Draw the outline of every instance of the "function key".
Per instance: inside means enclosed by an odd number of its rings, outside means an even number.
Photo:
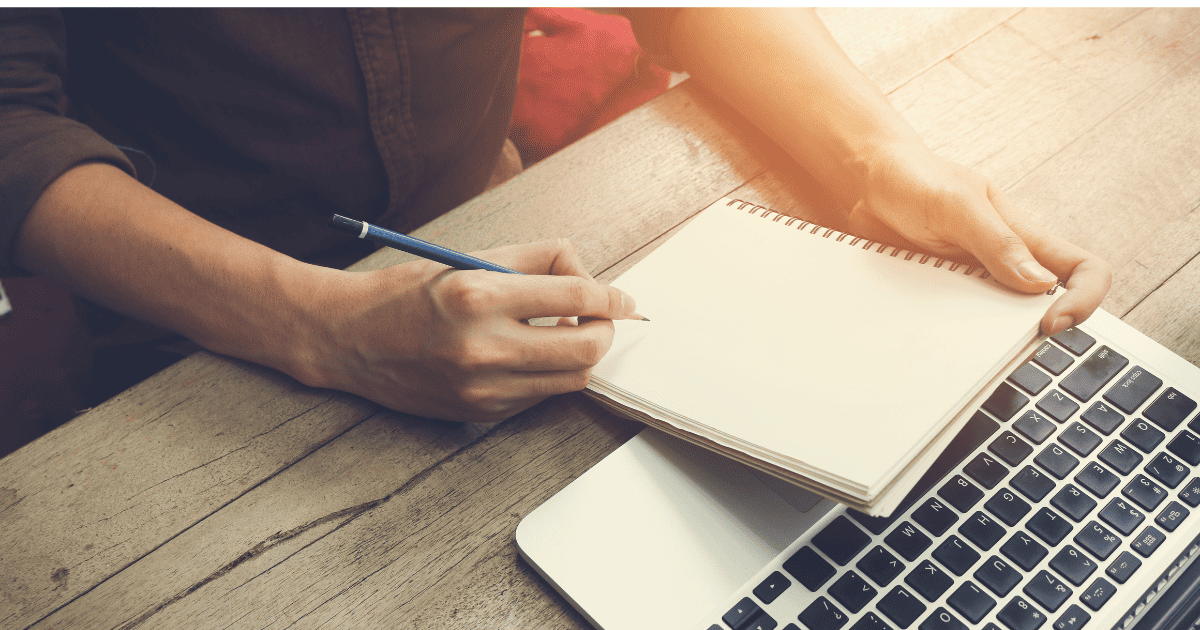
[[[1053,630],[1076,630],[1082,628],[1090,619],[1090,615],[1077,605],[1072,603],[1058,619],[1053,626]]]
[[[1034,362],[1053,374],[1058,375],[1062,374],[1074,361],[1072,357],[1055,346],[1049,343],[1044,343],[1035,354],[1033,358]]]
[[[1033,447],[1010,431],[1005,431],[1002,435],[995,440],[988,446],[988,450],[1004,461],[1013,466],[1017,465],[1027,457],[1033,451]]]
[[[1125,421],[1125,417],[1104,403],[1099,401],[1092,404],[1081,416],[1082,420],[1105,435],[1109,435]]]
[[[760,607],[747,597],[744,597],[727,612],[722,617],[723,622],[735,630],[741,630],[749,627],[754,618],[762,612]]]
[[[1007,421],[1029,402],[1029,398],[1005,382],[1000,384],[984,403],[981,407],[1002,421]]]
[[[1148,526],[1134,539],[1129,543],[1132,549],[1144,557],[1149,557],[1161,544],[1165,537],[1164,534],[1152,526]]]
[[[996,600],[970,581],[966,581],[947,598],[946,603],[965,618],[972,623],[977,623],[996,606]]]
[[[1183,430],[1167,445],[1166,449],[1173,453],[1189,464],[1194,466],[1200,463],[1200,439],[1194,434],[1187,430]]]
[[[1139,366],[1134,366],[1106,392],[1103,397],[1115,406],[1126,413],[1132,413],[1139,407],[1156,391],[1162,386],[1163,381]]]
[[[1072,594],[1072,590],[1067,585],[1047,571],[1042,570],[1029,581],[1023,589],[1024,593],[1040,604],[1050,612],[1056,612]]]
[[[1063,479],[1073,471],[1080,461],[1064,449],[1052,443],[1036,456],[1034,461],[1057,479]]]
[[[838,630],[848,621],[847,616],[825,597],[819,597],[798,615],[798,620],[811,630]]]
[[[1144,421],[1139,420],[1132,423],[1120,434],[1126,441],[1135,446],[1140,450],[1146,453],[1150,452],[1164,439],[1165,434],[1153,427]]]
[[[960,511],[965,512],[975,505],[985,493],[960,475],[956,475],[937,491],[938,496]]]
[[[1124,535],[1128,536],[1139,525],[1144,521],[1145,515],[1120,498],[1114,498],[1099,513],[1100,519],[1117,529]]]
[[[1188,482],[1180,491],[1178,495],[1180,500],[1192,507],[1200,506],[1200,477],[1195,477]]]
[[[1124,584],[1141,565],[1141,560],[1127,551],[1122,551],[1106,570],[1106,574],[1120,584]]]
[[[1054,489],[1055,483],[1049,476],[1040,472],[1032,466],[1027,466],[1011,480],[1011,485],[1032,501],[1040,501]]]
[[[886,586],[905,569],[905,565],[883,547],[877,545],[863,556],[855,566],[877,584],[881,587]]]
[[[935,536],[940,536],[952,526],[959,518],[957,514],[936,498],[931,497],[911,514],[912,519]]]
[[[1154,510],[1166,497],[1166,492],[1162,487],[1148,479],[1145,475],[1139,474],[1124,488],[1122,493],[1146,510]]]
[[[856,526],[847,518],[843,515],[839,515],[812,538],[810,543],[840,566],[844,566],[869,544],[871,537]]]
[[[1080,596],[1080,600],[1089,607],[1097,611],[1108,601],[1115,592],[1116,588],[1104,578],[1097,578]]]
[[[849,571],[844,574],[828,588],[829,595],[844,606],[852,613],[857,613],[877,595],[877,591],[853,571]]]
[[[1051,337],[1052,339],[1077,356],[1080,356],[1094,345],[1096,341],[1093,337],[1075,327],[1071,327]]]
[[[981,558],[980,554],[956,536],[952,535],[930,554],[943,566],[956,575],[961,576],[976,562]]]
[[[999,520],[1009,526],[1016,525],[1031,509],[1030,505],[1012,492],[1007,490],[996,494],[984,504],[986,510],[994,515]]]
[[[932,543],[931,539],[905,520],[895,528],[884,540],[885,544],[908,561],[913,561]]]
[[[1163,510],[1155,520],[1158,525],[1168,532],[1173,532],[1179,525],[1190,513],[1188,509],[1177,502],[1171,501]]]
[[[1146,472],[1169,488],[1175,488],[1190,474],[1190,469],[1166,453],[1159,453],[1143,468]]]
[[[1099,464],[1095,463],[1089,463],[1074,477],[1075,481],[1098,497],[1104,498],[1120,483],[1120,478],[1116,475]]]
[[[986,453],[980,453],[970,462],[964,466],[963,471],[981,485],[988,489],[993,488],[1008,475],[1008,468]]]
[[[775,571],[770,574],[765,580],[753,589],[753,594],[761,601],[766,604],[770,604],[784,591],[790,587],[791,583],[782,573]]]
[[[1040,444],[1056,430],[1056,425],[1043,416],[1031,409],[1013,424],[1014,429],[1036,444]]]
[[[1019,596],[1015,596],[997,613],[996,618],[1010,630],[1036,630],[1042,626],[1046,620],[1045,616],[1034,606]]]
[[[1121,541],[1115,534],[1095,521],[1091,521],[1075,536],[1073,540],[1101,560],[1107,559],[1119,546]]]
[[[1053,377],[1051,377],[1031,363],[1025,363],[1010,375],[1009,379],[1020,388],[1032,395],[1038,394],[1047,386],[1051,383]]]
[[[1096,570],[1097,565],[1084,554],[1071,545],[1067,545],[1050,561],[1049,566],[1074,585],[1079,586]]]
[[[1073,527],[1068,520],[1048,508],[1043,507],[1025,524],[1026,528],[1049,545],[1056,546],[1070,533]]]
[[[1081,521],[1098,505],[1096,501],[1071,484],[1067,484],[1051,499],[1051,504],[1061,510],[1069,517],[1077,522]]]
[[[1031,571],[1048,553],[1047,549],[1032,538],[1032,536],[1024,532],[1018,532],[1001,546],[1000,552],[1011,561],[1025,571]]]
[[[983,513],[977,511],[971,517],[958,528],[958,533],[984,551],[990,550],[1006,533],[1004,527]]]
[[[926,610],[926,606],[914,595],[902,587],[897,585],[875,605],[877,609],[901,628],[907,628]]]
[[[1036,407],[1048,416],[1060,424],[1064,422],[1077,412],[1080,408],[1079,404],[1067,397],[1057,390],[1051,389],[1047,394],[1036,403]]]
[[[822,558],[809,547],[804,546],[783,563],[783,568],[794,578],[810,591],[816,591],[837,572],[832,564]]]
[[[1101,461],[1108,464],[1123,475],[1127,475],[1131,473],[1143,459],[1141,455],[1119,440],[1113,440],[1098,456]]]
[[[1175,429],[1197,406],[1196,402],[1172,387],[1168,387],[1143,413],[1145,417],[1164,429],[1169,431]]]
[[[1101,443],[1102,438],[1079,422],[1074,422],[1058,436],[1059,441],[1066,445],[1072,450],[1080,455],[1085,457],[1091,453]]]
[[[905,577],[905,583],[928,601],[932,602],[938,599],[955,582],[952,577],[928,560],[924,560]]]
[[[1102,346],[1062,380],[1060,384],[1062,388],[1080,401],[1086,401],[1090,399],[1105,385],[1110,381],[1123,369],[1129,364],[1128,359],[1106,346]]]
[[[1019,571],[996,556],[992,556],[974,572],[973,577],[998,596],[1004,597],[1021,581],[1022,576]]]

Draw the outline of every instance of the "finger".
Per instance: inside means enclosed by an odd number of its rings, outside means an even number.
[[[509,372],[527,372],[572,371],[591,368],[598,363],[611,347],[615,332],[612,322],[607,319],[583,319],[575,325],[564,325],[549,327],[526,328],[515,340],[517,349],[505,366]]]
[[[1015,290],[1027,293],[1036,293],[1048,291],[1059,279],[1057,275],[1044,267],[1032,253],[1024,239],[1014,228],[1024,229],[1026,222],[1001,193],[989,186],[986,198],[975,199],[976,209],[962,215],[967,224],[959,233],[963,235],[960,245],[978,259],[997,280]]]
[[[576,276],[525,276],[506,279],[507,290],[503,312],[515,319],[527,319],[539,317],[560,317],[583,316],[610,319],[623,319],[631,317],[635,313],[636,302],[632,297],[616,288]]]

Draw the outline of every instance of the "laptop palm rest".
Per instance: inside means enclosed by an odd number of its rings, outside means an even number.
[[[523,519],[515,535],[522,556],[597,627],[607,630],[699,627],[700,620],[837,504],[655,430],[646,429]]]

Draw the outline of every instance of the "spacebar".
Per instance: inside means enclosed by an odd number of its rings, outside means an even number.
[[[904,499],[890,517],[872,517],[853,509],[848,509],[847,513],[874,534],[880,534],[912,505],[922,497],[936,484],[999,429],[999,424],[978,410]]]

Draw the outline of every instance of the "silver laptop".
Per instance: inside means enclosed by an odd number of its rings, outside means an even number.
[[[646,429],[523,519],[515,534],[522,557],[595,626],[603,630],[669,629],[690,630],[887,630],[1036,630],[1189,628],[1200,612],[1200,492],[1200,369],[1101,310],[1085,323],[1048,340],[990,396],[893,517],[871,518],[658,432]]]

